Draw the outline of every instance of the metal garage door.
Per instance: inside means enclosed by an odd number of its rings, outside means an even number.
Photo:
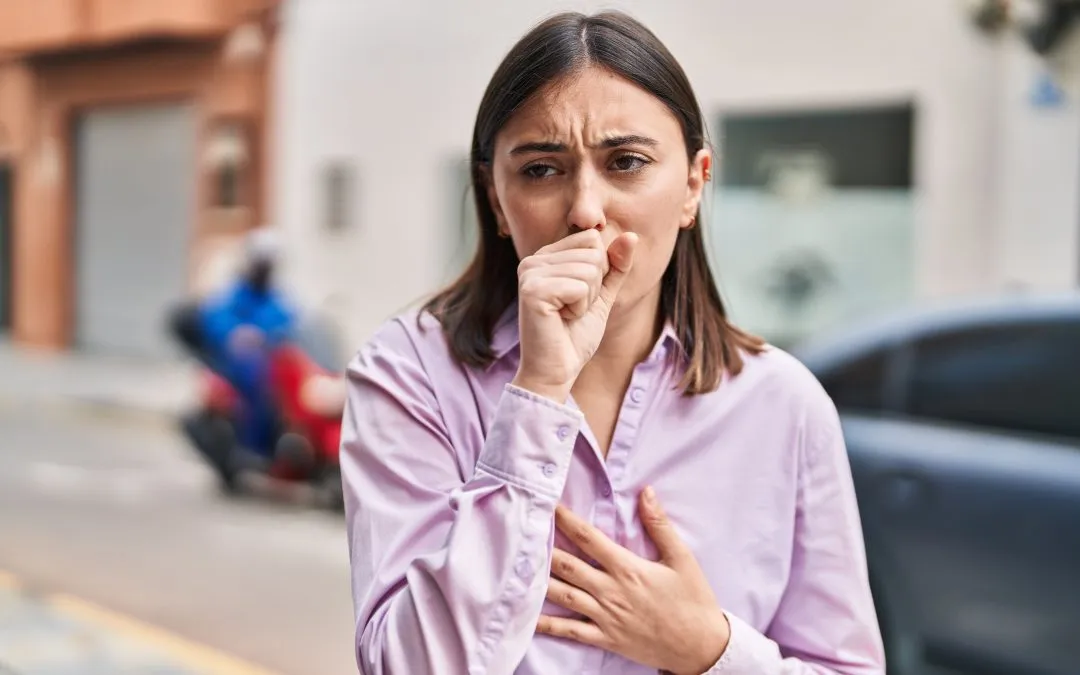
[[[157,357],[174,353],[163,330],[165,310],[185,294],[189,245],[195,202],[195,113],[188,105],[111,108],[93,111],[79,117],[76,132],[76,287],[75,324],[78,347],[97,352]]]

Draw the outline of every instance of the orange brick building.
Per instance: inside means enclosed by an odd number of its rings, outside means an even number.
[[[168,352],[161,325],[166,307],[199,285],[202,261],[264,219],[269,129],[268,105],[277,34],[277,0],[35,0],[31,2],[0,2],[0,323],[16,343],[53,348],[78,347],[93,351],[159,356]]]

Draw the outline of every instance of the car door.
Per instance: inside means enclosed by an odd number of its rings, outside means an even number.
[[[984,672],[1074,673],[1080,660],[1080,526],[1080,323],[1061,320],[1037,320],[989,324],[945,331],[912,340],[902,352],[904,419],[876,432],[877,440],[859,436],[853,445],[872,445],[880,459],[872,483],[868,516],[876,521],[884,547],[903,579],[930,660]]]

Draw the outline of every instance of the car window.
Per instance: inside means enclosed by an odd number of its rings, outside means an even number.
[[[1046,322],[982,327],[941,334],[915,343],[907,393],[907,411],[914,416],[1026,432],[1033,432],[1080,438],[1080,323]]]
[[[856,358],[822,377],[821,383],[840,411],[880,412],[884,407],[884,397],[888,357],[886,351],[876,351]]]

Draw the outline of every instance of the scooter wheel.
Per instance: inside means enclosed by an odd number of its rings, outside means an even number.
[[[239,493],[238,472],[232,460],[236,438],[234,427],[229,420],[214,412],[203,410],[184,417],[181,422],[184,433],[202,458],[211,466],[219,480],[219,484],[223,492],[229,495]]]

